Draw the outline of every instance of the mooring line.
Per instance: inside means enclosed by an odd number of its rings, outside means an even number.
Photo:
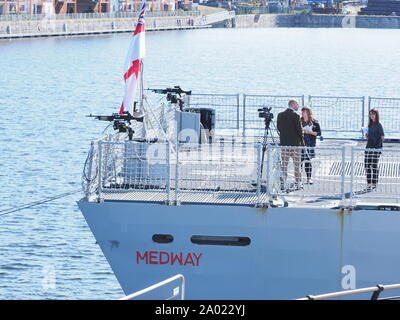
[[[37,201],[22,205],[17,207],[6,209],[0,210],[0,216],[19,211],[49,202],[68,196],[79,192],[83,192],[81,188],[72,191],[56,195],[52,197]]]

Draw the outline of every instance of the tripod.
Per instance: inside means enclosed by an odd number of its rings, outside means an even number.
[[[265,125],[263,139],[262,144],[262,148],[261,167],[261,179],[262,177],[263,169],[265,157],[265,154],[267,149],[268,139],[268,137],[269,133],[271,137],[274,144],[275,144],[275,140],[272,134],[271,133],[270,125],[272,121],[272,118],[266,118],[264,119]]]
[[[277,145],[276,139],[275,139],[271,129],[271,124],[273,125],[273,129],[279,137],[279,132],[273,120],[273,114],[269,111],[273,108],[263,108],[258,110],[260,112],[259,115],[260,118],[264,118],[264,125],[265,123],[262,145],[262,149],[260,175],[261,182],[262,180],[265,156],[267,150],[268,142],[268,137],[271,136],[273,145]],[[280,173],[279,178],[281,186],[283,184],[282,171],[281,161],[279,158],[279,169]],[[261,183],[261,191],[266,192],[269,187],[266,183],[264,186]],[[284,196],[280,195],[283,202],[283,206],[285,207],[289,206]],[[274,207],[277,206],[271,198],[270,201],[270,205]],[[277,198],[276,196],[272,197],[276,200]],[[271,153],[267,156],[271,157]]]
[[[278,131],[273,121],[273,113],[270,112],[272,108],[271,107],[269,108],[265,107],[261,109],[258,109],[260,118],[264,118],[264,124],[265,124],[263,137],[262,146],[261,168],[261,180],[262,178],[263,169],[264,165],[265,155],[267,149],[268,141],[268,136],[270,135],[272,139],[273,144],[277,144],[276,143],[274,136],[272,135],[270,125],[273,124],[275,132],[279,132]]]

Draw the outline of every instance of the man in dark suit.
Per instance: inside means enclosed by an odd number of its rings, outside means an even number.
[[[287,170],[290,157],[293,159],[295,182],[295,188],[298,189],[302,188],[301,179],[301,148],[297,148],[300,146],[304,146],[304,135],[300,117],[296,112],[299,107],[298,102],[294,100],[289,100],[288,107],[285,111],[279,113],[277,119],[277,128],[280,134],[280,146],[295,147],[293,148],[282,148],[281,158],[282,160],[283,182],[286,183],[287,177]]]

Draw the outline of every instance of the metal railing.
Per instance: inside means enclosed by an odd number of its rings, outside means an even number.
[[[337,162],[341,164],[346,160],[346,148],[342,147],[317,147],[313,148],[277,146],[269,145],[267,149],[266,162],[266,179],[267,191],[270,197],[277,196],[288,196],[300,198],[309,198],[314,197],[324,199],[346,200],[346,192],[349,192],[345,171],[340,169],[336,172],[332,173],[332,166]],[[310,172],[310,179],[312,180],[307,179],[307,172]],[[312,158],[311,154],[316,157]]]
[[[95,196],[100,199],[114,199],[135,200],[165,203],[171,205],[196,202],[258,206],[268,206],[276,197],[324,201],[336,200],[342,207],[353,207],[359,203],[373,200],[395,204],[400,203],[400,149],[365,149],[345,146],[319,147],[310,148],[267,145],[264,158],[261,143],[253,143],[239,138],[235,140],[223,139],[210,144],[161,142],[147,142],[131,141],[119,142],[102,140],[97,143],[97,148],[93,147],[92,162],[87,165],[85,190],[88,197]]]
[[[308,99],[308,104],[312,109],[314,114],[318,115],[318,120],[323,123],[324,131],[340,131],[344,129],[349,132],[360,132],[360,128],[365,126],[364,97],[343,97],[321,96],[312,96],[310,95]]]
[[[273,13],[271,14],[286,13],[290,13],[291,9],[289,7],[279,6],[273,7],[265,6],[267,7],[253,6],[241,6],[237,5],[235,11],[237,15],[258,14],[266,14]]]
[[[351,159],[347,162],[343,164],[347,171],[346,174],[350,174],[351,182],[351,198],[375,198],[391,200],[398,198],[399,191],[400,171],[399,150],[394,150],[390,149],[381,151],[374,149],[351,148]],[[370,186],[370,190],[365,190],[365,183]]]
[[[109,19],[128,18],[137,19],[137,17],[139,12],[112,12],[108,13],[83,13],[53,14],[22,14],[0,15],[0,21],[35,21],[45,19],[63,20],[78,19]],[[163,17],[178,17],[201,16],[201,11],[197,10],[191,10],[187,11],[179,10],[174,11],[147,11],[145,16],[150,18]]]
[[[102,140],[98,142],[98,156],[93,157],[98,163],[91,164],[91,168],[97,168],[97,174],[91,174],[99,177],[96,181],[97,187],[96,191],[99,198],[112,194],[135,190],[139,192],[141,197],[153,197],[155,190],[158,194],[157,199],[168,204],[177,204],[192,196],[205,198],[214,195],[229,194],[256,194],[256,186],[251,184],[251,176],[255,179],[257,164],[257,147],[253,144],[235,144],[222,142],[210,144],[173,144],[167,141],[154,143],[140,142],[109,142]],[[128,200],[133,200],[137,194],[124,196]],[[85,190],[94,190],[89,185]]]
[[[241,100],[239,94],[193,94],[187,102],[189,106],[215,107],[217,113],[216,124],[216,128],[233,129],[239,129],[243,135],[259,135],[262,131],[264,127],[258,116],[258,109],[265,106],[272,107],[272,111],[277,116],[278,113],[286,108],[289,100],[293,99],[298,101],[300,106],[308,105],[312,108],[315,118],[319,121],[325,137],[346,138],[362,138],[362,128],[368,125],[368,111],[373,108],[378,108],[380,112],[380,120],[388,137],[395,138],[400,138],[400,132],[398,124],[400,123],[400,98],[351,97],[345,96],[289,95],[262,95],[244,94]]]
[[[185,279],[183,275],[182,274],[178,274],[165,280],[155,284],[142,290],[136,292],[122,298],[119,300],[133,300],[152,292],[173,282],[179,280],[181,281],[180,286],[176,287],[174,287],[172,291],[172,295],[170,295],[165,299],[163,300],[171,300],[175,298],[179,295],[180,295],[180,300],[184,300],[185,296]],[[156,299],[153,296],[152,299]]]
[[[295,300],[319,300],[336,298],[341,297],[346,297],[352,295],[367,293],[372,293],[371,300],[389,300],[400,299],[400,296],[387,297],[383,298],[379,298],[380,294],[384,291],[392,290],[396,289],[400,289],[400,284],[394,284],[390,285],[377,285],[377,286],[358,289],[341,291],[332,293],[317,295],[310,295],[306,297]]]
[[[399,133],[400,115],[400,98],[386,98],[368,97],[368,111],[374,108],[378,108],[380,115],[380,120],[384,127],[385,133]],[[368,119],[368,114],[366,114],[366,119]],[[366,125],[368,123],[366,120]]]
[[[277,145],[278,139],[270,139],[264,155],[259,141],[265,121],[258,116],[258,109],[265,106],[272,107],[272,111],[278,112],[285,108],[289,99],[297,99],[302,106],[306,104],[304,96],[254,95],[243,95],[243,106],[239,94],[194,94],[186,97],[186,108],[213,108],[216,114],[212,144],[202,144],[194,143],[177,143],[172,133],[175,113],[173,107],[150,108],[144,123],[134,128],[138,137],[143,137],[145,125],[147,137],[160,138],[157,142],[151,141],[131,142],[115,139],[113,135],[92,144],[84,170],[83,187],[88,198],[95,195],[100,199],[104,197],[131,200],[157,201],[172,204],[195,202],[225,203],[264,206],[277,197],[318,198],[322,200],[339,200],[343,205],[352,206],[359,201],[384,200],[398,203],[400,190],[400,150],[391,147],[378,151],[349,146],[318,146],[314,148],[295,147],[291,150]],[[308,101],[315,110],[317,119],[327,118],[326,127],[343,133],[365,120],[361,116],[365,112],[363,97],[339,97],[309,96]],[[329,127],[330,118],[336,116],[331,112],[337,108],[348,109],[356,115],[356,120],[340,122],[343,115],[339,116],[339,125]],[[369,98],[369,107],[380,102]],[[393,104],[400,99],[383,99]],[[323,133],[325,128],[325,120],[320,120]],[[307,180],[310,171],[312,183]],[[341,137],[335,133],[335,138]]]
[[[211,108],[215,109],[216,113],[216,118],[215,129],[235,129],[239,130],[240,126],[240,94],[193,94],[186,96],[186,105],[191,108]]]
[[[279,112],[284,110],[287,106],[289,100],[294,100],[298,101],[299,105],[304,106],[304,95],[259,95],[243,94],[243,104],[242,111],[243,109],[242,123],[243,135],[248,131],[258,131],[263,130],[264,124],[259,118],[259,114],[258,109],[262,107],[272,107],[272,111],[275,115]]]
[[[367,201],[373,199],[395,203],[399,203],[400,185],[400,149],[368,149],[352,147],[317,147],[311,148],[274,146],[270,145],[267,149],[266,172],[267,190],[270,196],[277,195],[304,198],[314,197],[327,200],[332,199],[340,200],[349,206],[353,206],[360,200]],[[306,176],[308,170],[310,177]]]

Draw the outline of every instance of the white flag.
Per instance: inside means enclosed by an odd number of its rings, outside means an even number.
[[[120,108],[120,114],[123,114],[124,111],[132,111],[132,106],[135,96],[137,84],[139,80],[139,75],[141,71],[141,60],[145,55],[145,15],[146,3],[144,0],[143,3],[136,27],[133,36],[125,63],[124,70],[125,91],[123,101]]]

